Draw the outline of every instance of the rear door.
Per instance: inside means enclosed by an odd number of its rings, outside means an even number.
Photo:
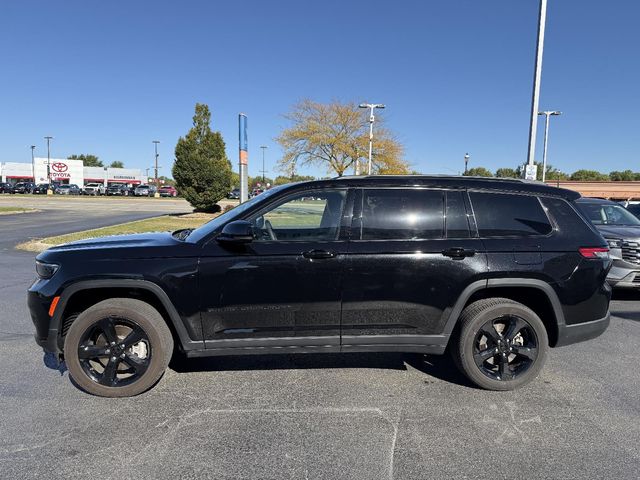
[[[343,296],[342,345],[391,344],[431,344],[430,336],[441,334],[451,309],[465,287],[486,271],[487,265],[482,242],[472,234],[467,213],[466,193],[462,190],[445,190],[410,188],[373,188],[360,190],[355,202],[350,247],[345,270]]]

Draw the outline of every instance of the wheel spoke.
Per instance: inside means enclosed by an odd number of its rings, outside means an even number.
[[[145,332],[139,326],[135,326],[132,330],[120,343],[125,345],[125,347],[129,347],[137,343],[141,340],[146,337]]]
[[[146,370],[149,364],[149,359],[142,359],[130,353],[126,353],[125,356],[124,362],[132,368],[133,368],[136,374],[139,375],[143,374]]]
[[[494,347],[491,347],[474,353],[474,360],[477,366],[482,367],[485,361],[493,357],[498,353],[498,349]]]
[[[499,358],[499,374],[500,380],[511,380],[513,377],[513,373],[510,368],[508,360],[508,356],[502,354]]]
[[[119,341],[116,333],[115,328],[114,322],[112,318],[105,318],[100,321],[98,325],[104,334],[106,340],[110,343]]]
[[[105,351],[109,348],[106,346],[91,345],[87,344],[88,345],[81,345],[78,350],[78,355],[79,359],[92,359],[96,358],[105,357],[110,354]]]
[[[517,355],[524,357],[531,361],[535,360],[537,356],[537,348],[524,346],[512,345],[512,352]]]
[[[483,334],[488,338],[492,339],[494,343],[496,343],[500,340],[500,336],[498,332],[497,332],[493,323],[489,323],[482,326],[479,333]]]
[[[512,342],[514,338],[520,330],[527,326],[526,322],[519,317],[513,316],[509,318],[509,323],[505,331],[502,336],[510,342]]]
[[[108,362],[100,379],[99,378],[99,383],[106,386],[114,386],[117,381],[117,372],[118,364],[120,363],[118,357],[111,357]]]

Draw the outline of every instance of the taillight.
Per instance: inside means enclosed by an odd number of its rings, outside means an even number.
[[[593,259],[609,259],[609,249],[605,247],[582,247],[584,248],[579,248],[579,252],[584,258]]]

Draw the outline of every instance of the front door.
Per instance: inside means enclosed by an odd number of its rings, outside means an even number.
[[[392,344],[421,345],[434,341],[428,336],[441,335],[452,307],[464,288],[486,271],[487,263],[481,240],[472,236],[466,209],[466,192],[459,190],[447,191],[415,188],[361,189],[355,201],[349,256],[345,265],[343,300],[342,345]]]
[[[233,248],[214,243],[204,248],[211,250],[201,258],[200,276],[203,329],[207,348],[223,348],[239,346],[339,345],[342,273],[347,246],[347,240],[343,227],[349,225],[350,214],[345,218],[347,189],[313,189],[277,197],[264,208],[244,218],[254,225],[255,238],[251,243]]]

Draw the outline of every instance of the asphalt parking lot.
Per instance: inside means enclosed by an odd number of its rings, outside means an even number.
[[[92,397],[76,389],[65,374],[44,368],[26,306],[25,291],[34,279],[33,254],[13,250],[14,244],[33,238],[189,209],[182,200],[120,199],[106,203],[100,199],[28,199],[39,213],[0,216],[0,366],[0,478],[101,478],[332,479],[527,478],[638,478],[640,463],[640,294],[618,294],[612,304],[612,324],[600,339],[554,350],[541,376],[529,386],[514,392],[486,392],[468,385],[445,358],[395,354],[296,355],[214,358],[175,363],[154,390],[131,399],[107,399]],[[3,197],[0,205],[10,205]]]

